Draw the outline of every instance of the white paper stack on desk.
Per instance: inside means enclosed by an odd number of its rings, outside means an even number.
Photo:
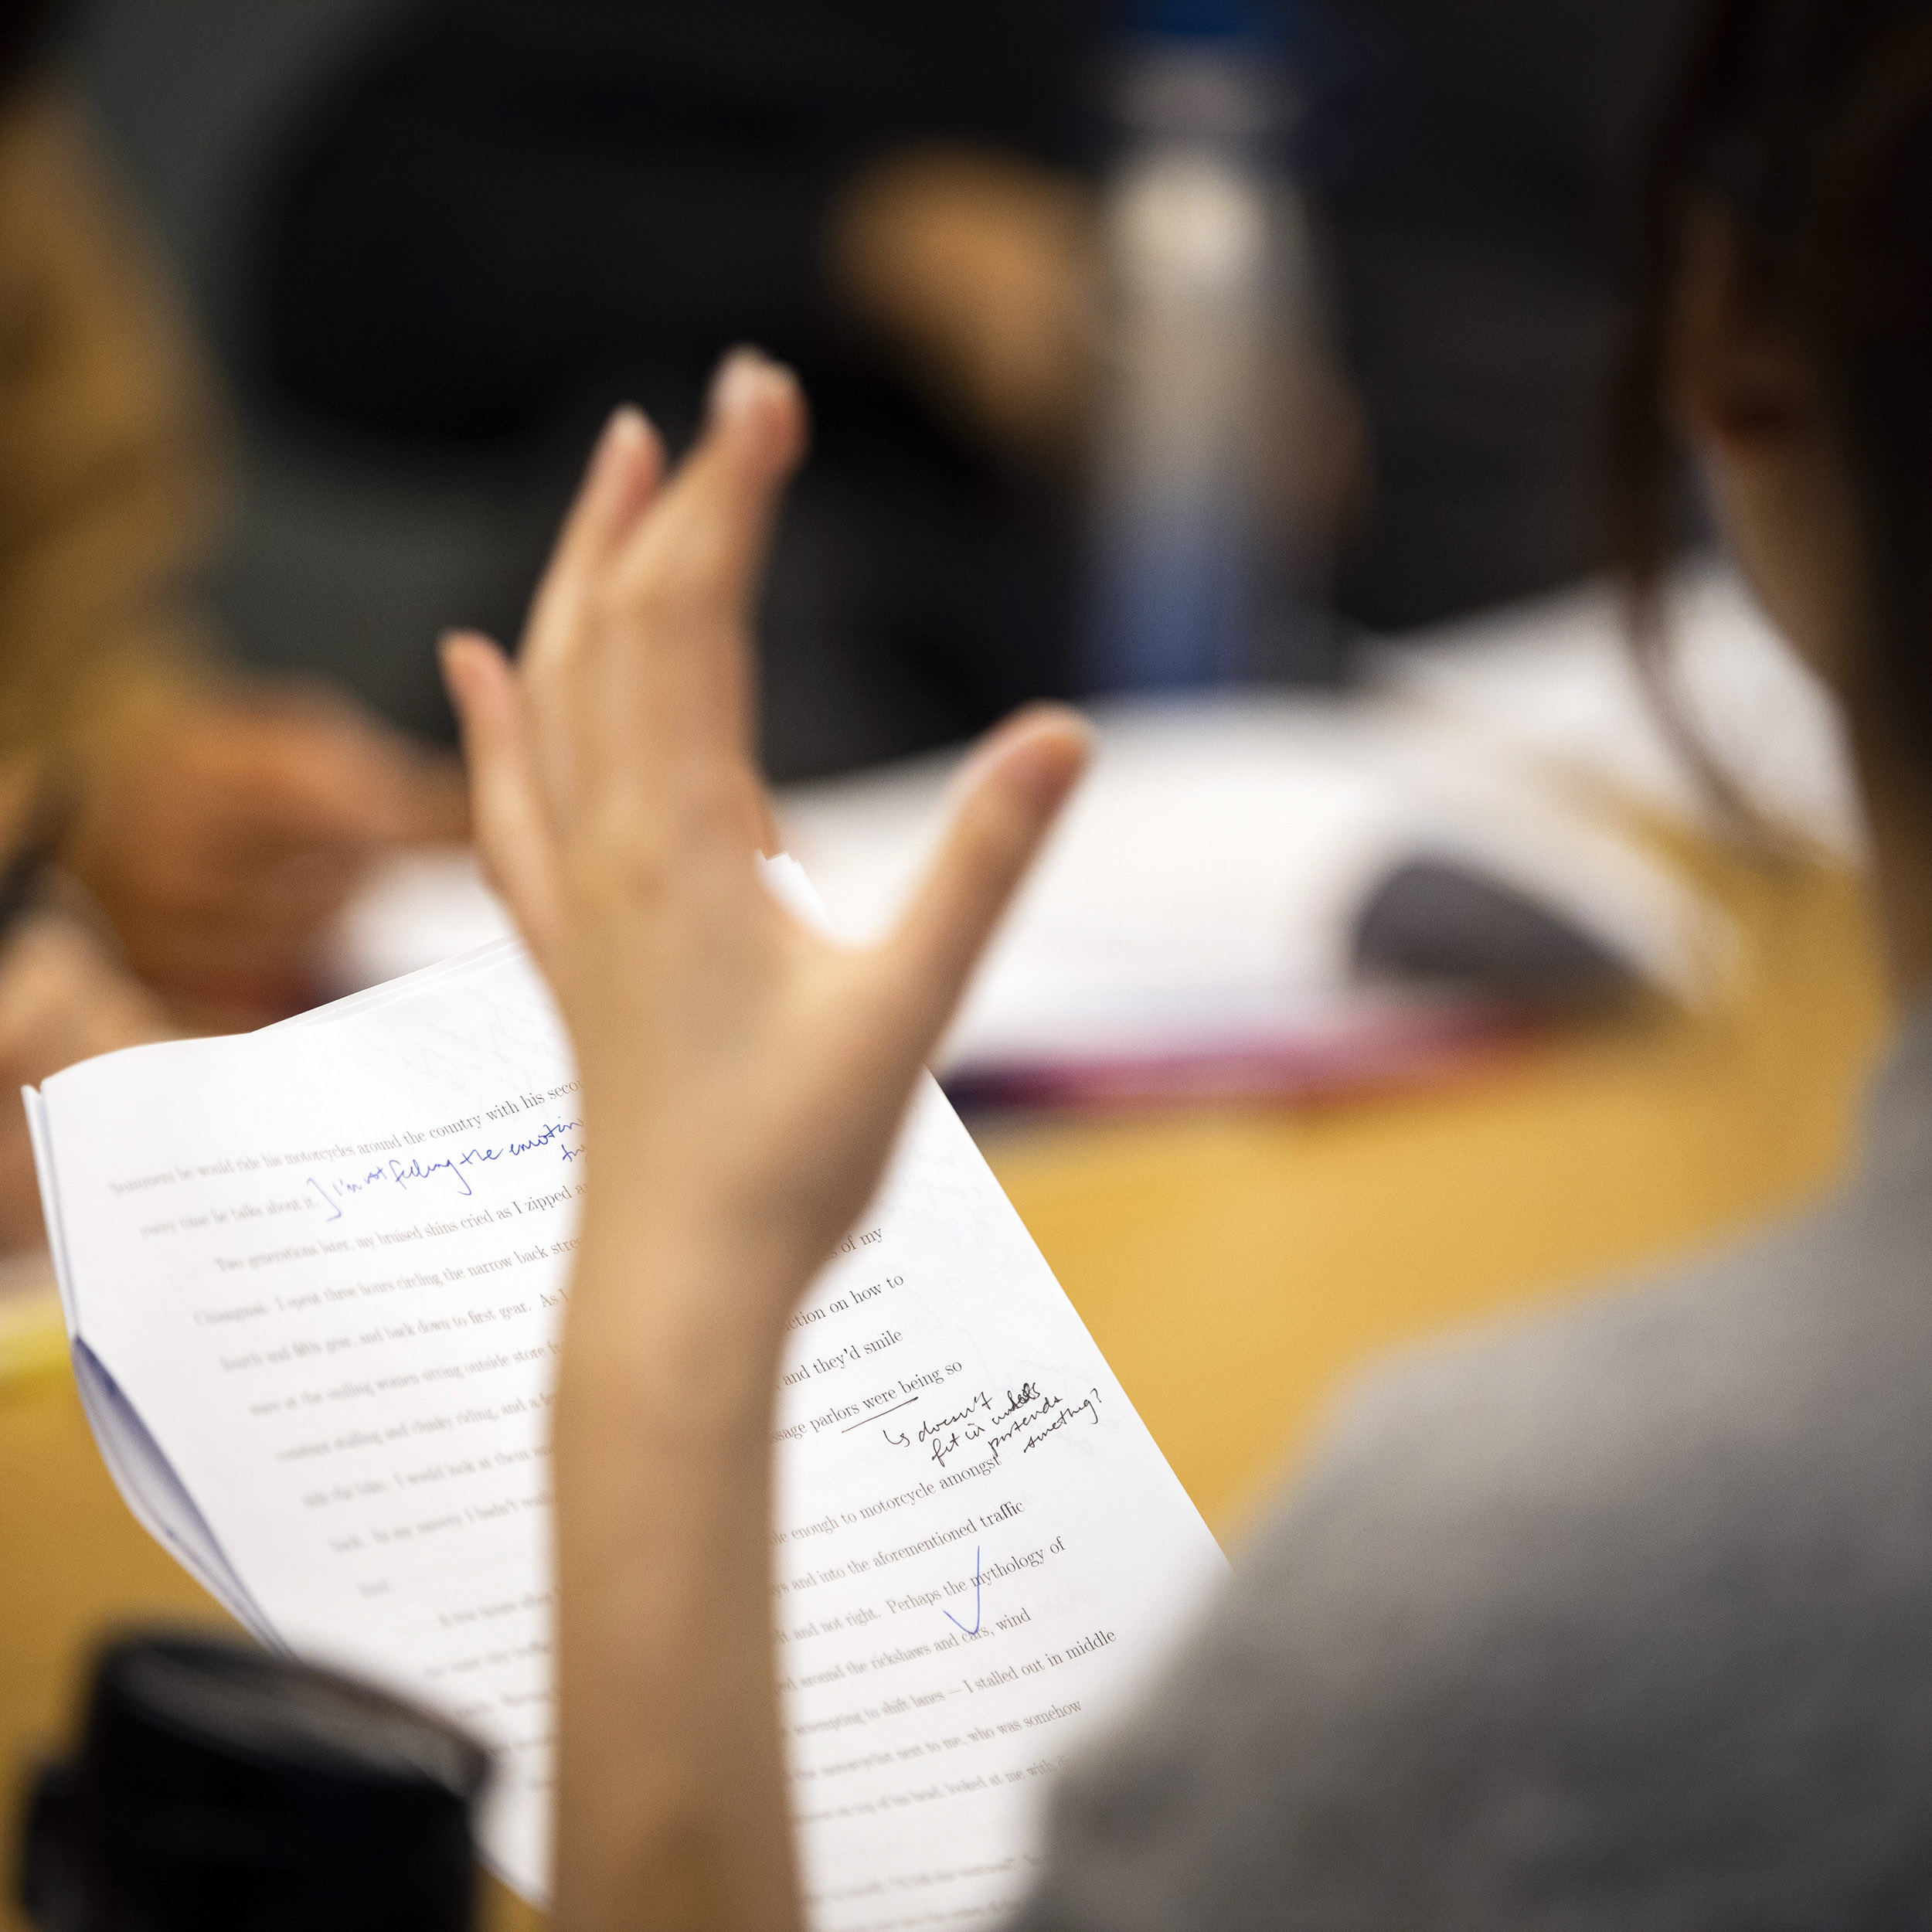
[[[541,982],[512,940],[258,1034],[137,1048],[68,1069],[28,1096],[50,1236],[83,1403],[121,1491],[149,1530],[262,1639],[367,1674],[468,1723],[500,1756],[484,1835],[492,1862],[527,1896],[546,1893],[551,1729],[548,1410],[580,1192],[576,1083],[566,1042]],[[773,1588],[794,1808],[815,1925],[825,1930],[1001,1916],[1025,1890],[1040,1795],[1069,1751],[1146,1673],[1224,1566],[1216,1546],[937,1087],[923,1083],[884,1189],[794,1317],[774,1434],[779,1486]]]
[[[1607,587],[1592,584],[1389,644],[1372,654],[1369,674],[1376,690],[1417,703],[1481,738],[1495,753],[1576,773],[1669,818],[1715,828],[1709,796],[1678,747],[1662,732],[1636,674],[1619,597]],[[1680,717],[1758,813],[1801,840],[1847,862],[1862,859],[1866,837],[1842,716],[1825,688],[1770,628],[1733,570],[1716,560],[1685,565],[1665,600],[1666,667]]]
[[[1723,981],[1730,941],[1723,920],[1610,803],[1696,822],[1704,802],[1638,687],[1610,591],[1590,588],[1377,649],[1365,689],[1345,698],[1252,694],[1100,709],[1097,761],[985,965],[936,1064],[964,1096],[1100,1102],[1247,1094],[1292,1095],[1428,1077],[1509,1036],[1525,1013],[1570,990],[1580,960],[1696,1005]],[[1732,577],[1702,568],[1686,572],[1671,601],[1691,716],[1761,807],[1832,852],[1855,855],[1860,839],[1837,719],[1821,689],[1767,630]],[[937,838],[955,757],[947,754],[787,792],[778,801],[788,843],[809,869],[841,930],[860,937],[889,920]],[[345,922],[336,971],[345,985],[386,978],[504,930],[467,855],[406,859],[377,882]]]

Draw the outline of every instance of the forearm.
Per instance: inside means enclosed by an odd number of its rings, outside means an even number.
[[[781,1932],[798,1923],[797,1889],[779,1735],[770,1604],[770,1422],[779,1343],[723,1312],[742,1306],[740,1271],[696,1243],[666,1235],[619,1202],[606,1215],[591,1206],[572,1298],[556,1421],[560,1662],[557,1923],[568,1932],[663,1927]]]

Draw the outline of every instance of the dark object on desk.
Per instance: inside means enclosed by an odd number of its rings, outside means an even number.
[[[1487,994],[1542,1005],[1580,1005],[1628,995],[1638,983],[1631,969],[1579,927],[1508,886],[1448,861],[1425,859],[1409,862],[1391,873],[1373,892],[1358,918],[1353,939],[1353,964],[1364,975],[1464,985]]]
[[[79,1757],[43,1770],[29,1800],[22,1862],[22,1904],[43,1932],[463,1932],[473,1923],[475,1886],[470,1808],[489,1774],[487,1753],[450,1724],[350,1678],[225,1640],[151,1634],[114,1644],[97,1668]]]

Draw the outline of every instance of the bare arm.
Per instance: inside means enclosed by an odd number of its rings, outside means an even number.
[[[454,640],[445,665],[465,731],[479,840],[559,1000],[579,1056],[591,1175],[566,1328],[556,1427],[560,1665],[556,1911],[567,1932],[638,1927],[787,1928],[800,1919],[777,1719],[769,1597],[770,1425],[780,1345],[790,1309],[875,1189],[920,1066],[1083,757],[1078,721],[1052,711],[1015,720],[981,753],[944,853],[899,931],[876,948],[848,950],[800,929],[764,889],[751,857],[770,825],[750,752],[747,620],[775,498],[804,447],[804,408],[788,375],[742,352],[721,370],[706,435],[676,477],[664,481],[657,440],[634,413],[613,420],[560,539],[515,668],[481,639]]]

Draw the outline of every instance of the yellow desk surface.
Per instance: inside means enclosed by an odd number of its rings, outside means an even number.
[[[1745,936],[1736,986],[1719,1013],[1696,1019],[1651,1012],[1556,1037],[1451,1090],[1299,1110],[1250,1110],[1109,1121],[985,1123],[982,1141],[1004,1185],[1189,1491],[1224,1540],[1293,1459],[1340,1383],[1377,1353],[1458,1323],[1580,1292],[1607,1276],[1683,1253],[1747,1218],[1804,1199],[1827,1185],[1845,1159],[1857,1098],[1885,1023],[1869,920],[1859,886],[1843,876],[1808,871],[1770,879],[1726,869],[1714,880]],[[59,1352],[41,1339],[0,1337],[0,1759],[10,1784],[31,1756],[68,1733],[78,1672],[96,1632],[114,1623],[162,1617],[219,1621],[221,1614],[128,1517],[94,1450]],[[8,1802],[0,1927],[12,1932],[12,1803]],[[536,1915],[493,1893],[488,1923],[527,1927]]]

